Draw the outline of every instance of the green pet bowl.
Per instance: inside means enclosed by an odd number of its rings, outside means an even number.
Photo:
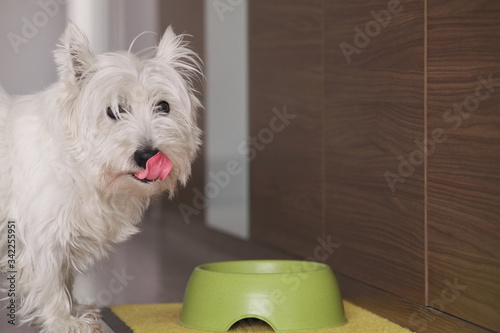
[[[212,331],[228,331],[233,324],[243,319],[254,318],[267,322],[276,332],[316,330],[343,325],[346,321],[340,290],[334,274],[328,265],[306,261],[257,260],[253,261],[235,261],[204,264],[195,268],[188,283],[179,322],[186,327]]]

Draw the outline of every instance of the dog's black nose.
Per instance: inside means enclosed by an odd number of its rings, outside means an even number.
[[[140,149],[135,152],[134,155],[134,160],[138,166],[145,169],[147,161],[152,157],[156,155],[159,151],[158,149],[144,148],[145,149]]]

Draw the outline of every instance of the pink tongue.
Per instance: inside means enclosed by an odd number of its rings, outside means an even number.
[[[172,169],[172,163],[170,159],[166,155],[160,151],[154,156],[149,159],[146,164],[146,169],[134,174],[137,178],[142,180],[147,178],[149,180],[155,180],[159,179],[164,180]]]

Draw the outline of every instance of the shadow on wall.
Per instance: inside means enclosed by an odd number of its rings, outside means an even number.
[[[28,94],[38,91],[56,81],[57,73],[52,54],[59,37],[63,32],[66,22],[66,6],[62,0],[57,1],[53,0],[26,0],[22,1],[5,1],[1,2],[0,21],[0,30],[1,34],[0,45],[0,83],[4,90],[11,94]]]

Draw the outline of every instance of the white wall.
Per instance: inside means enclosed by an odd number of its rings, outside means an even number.
[[[110,23],[108,11],[110,6],[109,1],[105,0],[69,0],[67,3],[67,17],[82,30],[86,33],[93,50],[97,53],[101,53],[109,51],[110,45],[110,39],[111,35],[110,30]]]
[[[207,80],[206,87],[206,179],[205,194],[208,199],[208,204],[206,217],[208,226],[231,234],[241,238],[249,238],[249,195],[248,166],[246,160],[246,156],[239,151],[245,143],[248,134],[247,59],[247,0],[223,0],[219,1],[205,0],[205,38],[206,76]]]

